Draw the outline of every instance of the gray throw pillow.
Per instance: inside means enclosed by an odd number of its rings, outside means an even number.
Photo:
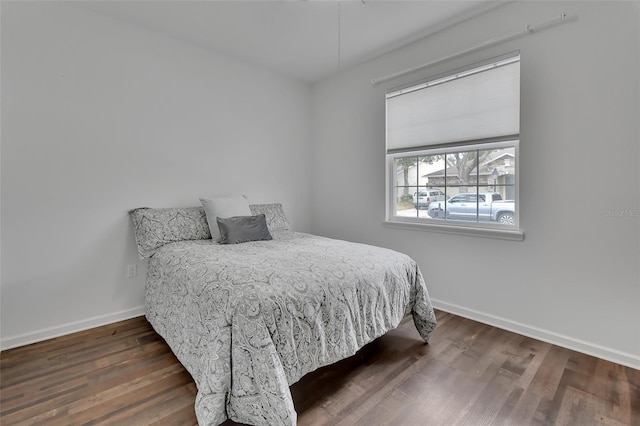
[[[237,216],[226,218],[217,217],[216,219],[219,229],[221,238],[220,243],[225,244],[235,244],[253,241],[273,240],[267,226],[265,213],[254,216]]]

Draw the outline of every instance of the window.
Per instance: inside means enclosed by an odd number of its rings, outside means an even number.
[[[520,56],[512,54],[407,87],[390,91],[386,96],[387,130],[387,222],[417,224],[432,226],[514,231],[518,229],[518,184],[520,76]]]

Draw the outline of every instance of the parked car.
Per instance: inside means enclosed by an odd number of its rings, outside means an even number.
[[[446,198],[445,193],[437,189],[430,188],[425,190],[419,190],[413,194],[413,204],[416,209],[419,210],[422,208],[427,208],[431,202],[436,201],[444,201]]]
[[[433,218],[445,218],[455,220],[490,221],[495,221],[502,224],[513,225],[515,216],[515,203],[511,200],[503,200],[499,193],[460,193],[448,199],[446,203],[440,202],[431,203],[428,210],[429,216]]]

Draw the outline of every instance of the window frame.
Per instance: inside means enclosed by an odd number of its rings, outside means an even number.
[[[452,234],[475,236],[520,241],[524,240],[524,233],[520,227],[521,210],[520,205],[520,134],[469,141],[463,141],[387,151],[385,155],[386,161],[386,174],[385,219],[383,223],[384,227],[440,232]],[[515,202],[514,215],[514,225],[501,224],[490,221],[484,222],[449,219],[427,218],[415,217],[397,216],[397,203],[396,184],[397,172],[394,159],[414,156],[419,157],[456,152],[505,148],[513,146],[515,167],[514,174]],[[490,62],[489,60],[444,74],[435,77],[431,80],[446,78],[446,75],[454,75]],[[404,86],[411,87],[422,84],[427,79]],[[473,186],[478,193],[483,185],[477,182]],[[392,89],[388,93],[396,92],[402,89]],[[443,191],[438,185],[433,188]],[[417,191],[421,190],[418,184]]]

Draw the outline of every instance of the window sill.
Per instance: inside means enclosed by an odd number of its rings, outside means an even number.
[[[512,228],[508,229],[504,229],[488,227],[463,226],[455,224],[418,223],[414,222],[408,222],[396,220],[389,220],[381,222],[383,226],[389,228],[424,231],[428,231],[451,234],[498,239],[513,241],[524,241],[524,234],[522,230]]]

